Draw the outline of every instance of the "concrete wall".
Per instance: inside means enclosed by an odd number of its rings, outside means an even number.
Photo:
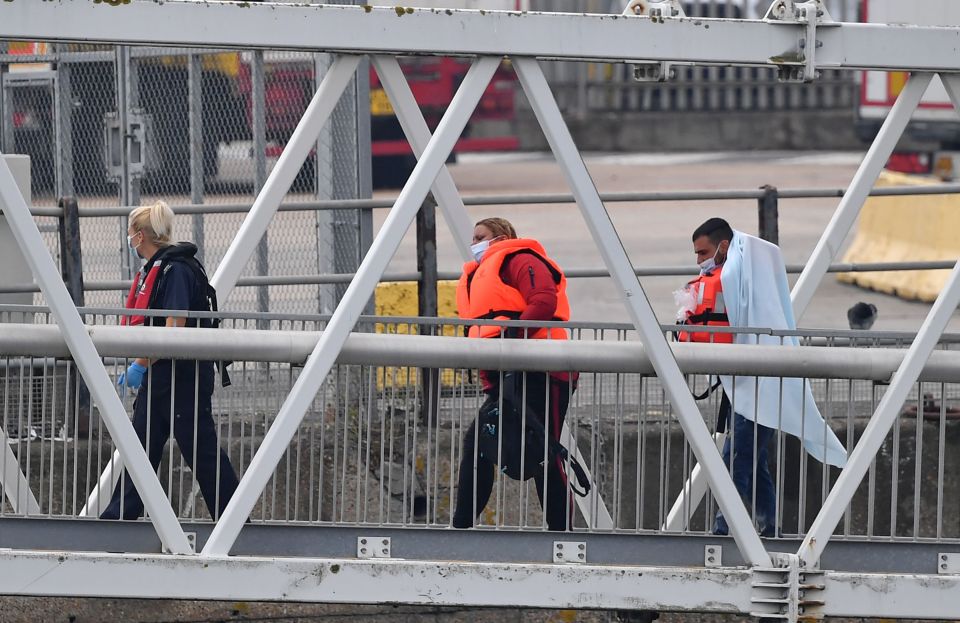
[[[33,285],[33,280],[32,274],[15,240],[5,217],[0,214],[0,286],[8,286]],[[30,168],[30,157],[23,155],[2,155],[10,168],[21,192],[28,205],[31,203]],[[29,305],[33,303],[33,293],[6,294],[0,293],[0,304],[20,304]]]
[[[567,115],[566,119],[578,148],[587,151],[658,152],[663,151],[790,150],[866,150],[866,145],[855,135],[853,114],[852,110],[744,112],[695,112],[673,113],[649,112],[592,114],[582,119]],[[517,127],[522,150],[547,150],[548,146],[530,110],[518,112]]]

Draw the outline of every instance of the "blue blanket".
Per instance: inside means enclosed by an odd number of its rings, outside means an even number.
[[[796,328],[784,263],[779,247],[755,237],[735,231],[721,275],[724,298],[731,327],[791,330]],[[821,415],[814,401],[809,382],[801,378],[735,377],[723,376],[721,381],[736,413],[765,426],[783,431],[800,439],[806,451],[819,461],[841,467],[846,464],[847,452]],[[746,334],[737,334],[736,344],[799,345],[796,337],[780,337]]]

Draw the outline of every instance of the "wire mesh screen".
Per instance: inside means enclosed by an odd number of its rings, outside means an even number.
[[[77,196],[80,209],[148,204],[163,198],[169,205],[208,204],[252,205],[302,116],[330,62],[326,56],[301,53],[217,51],[146,47],[132,48],[126,57],[112,46],[16,44],[0,62],[3,89],[0,105],[3,152],[29,154],[34,207],[55,207],[60,196]],[[299,212],[278,213],[243,275],[312,275],[318,272],[353,272],[360,258],[359,216],[350,210],[331,213]],[[294,181],[284,201],[359,197],[356,88],[352,84]],[[85,283],[114,284],[110,290],[87,288],[85,303],[96,306],[117,306],[124,300],[118,282],[130,279],[139,261],[126,248],[126,217],[114,215],[81,218],[80,239]],[[306,285],[240,288],[227,304],[229,309],[312,313],[331,310],[342,290]],[[212,275],[243,222],[245,214],[202,214],[177,217],[175,239],[194,241]],[[58,220],[39,216],[38,223],[54,259],[59,262]],[[125,118],[129,126],[123,133],[118,128]],[[33,302],[45,303],[38,293]]]
[[[255,521],[301,521],[353,525],[451,526],[467,432],[484,398],[477,370],[440,369],[438,384],[429,388],[421,382],[426,370],[409,366],[339,365],[329,374],[273,473],[251,517]],[[566,422],[575,436],[580,459],[610,513],[615,529],[634,533],[662,531],[696,461],[660,381],[639,373],[584,373],[570,391]],[[956,383],[922,382],[914,385],[837,532],[841,537],[947,541],[959,538],[957,481],[960,386]],[[3,431],[37,497],[40,513],[76,516],[115,449],[95,407],[83,400],[71,362],[0,355],[0,403]],[[238,475],[246,470],[302,369],[297,365],[241,360],[231,367],[232,387],[215,389],[211,408],[219,439]],[[781,536],[805,534],[841,472],[809,457],[799,439],[778,431],[769,441],[769,470],[775,484],[776,523]],[[847,449],[854,448],[888,386],[866,379],[811,379],[813,395],[826,422]],[[476,524],[491,529],[545,529],[545,520],[533,485],[498,475],[490,498]],[[171,442],[164,451],[158,473],[180,518],[209,518],[195,485],[197,476]],[[713,532],[717,505],[709,495],[684,511],[686,518],[670,531],[707,534]],[[230,320],[233,328],[319,331],[324,319],[265,319],[244,314]],[[633,340],[631,329],[574,330],[573,339]],[[718,428],[719,391],[697,404],[710,432]],[[876,342],[871,336],[857,346],[903,348],[909,340]],[[690,375],[690,390],[699,394],[710,384],[706,376]],[[104,360],[109,374],[115,377],[126,368],[124,359]],[[850,345],[817,337],[822,349]],[[114,317],[88,316],[90,323],[113,324]],[[0,313],[0,322],[23,321],[12,313]],[[50,314],[39,309],[35,320],[50,323]],[[573,527],[585,530],[585,520],[578,516]],[[129,410],[132,396],[128,390],[122,394]],[[22,512],[0,505],[0,514]]]

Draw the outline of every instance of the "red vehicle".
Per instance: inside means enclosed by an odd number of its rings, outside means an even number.
[[[891,156],[886,168],[907,173],[936,173],[945,178],[955,178],[960,160],[956,151],[960,145],[960,124],[944,87],[939,77],[935,77],[908,125],[905,136],[912,140],[915,147],[929,146],[928,149],[900,149]],[[860,21],[872,23],[902,23],[926,26],[951,26],[960,24],[960,4],[952,0],[927,0],[915,3],[904,3],[897,0],[862,0],[860,7]],[[857,130],[860,138],[866,141],[872,140],[906,83],[909,75],[905,72],[863,71],[860,77],[860,95],[857,110]]]
[[[267,140],[274,143],[274,150],[285,142],[292,133],[313,94],[314,68],[312,57],[295,54],[278,55],[267,59],[265,75],[266,127]],[[517,149],[520,140],[511,132],[514,115],[515,77],[511,68],[505,63],[496,73],[480,102],[464,134],[455,147],[454,154],[466,151],[503,151]],[[415,167],[416,160],[375,71],[370,69],[370,108],[374,187],[400,187]],[[435,129],[469,67],[469,60],[439,57],[414,57],[399,60],[414,96],[429,127]],[[251,118],[251,87],[249,62],[240,65],[239,87],[247,102],[247,116]],[[486,131],[483,136],[470,136],[479,127],[500,129],[499,135]]]

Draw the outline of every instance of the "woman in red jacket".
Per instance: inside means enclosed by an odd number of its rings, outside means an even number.
[[[530,321],[570,320],[570,309],[566,294],[566,277],[537,240],[518,238],[514,227],[504,218],[490,218],[479,221],[475,226],[472,249],[475,261],[466,263],[456,292],[459,317],[466,319],[504,319]],[[470,528],[488,502],[494,483],[494,462],[477,452],[476,422],[466,432],[458,482],[457,500],[453,520],[454,528]],[[571,396],[576,386],[576,374],[527,372],[523,375],[527,408],[539,417],[545,417],[549,435],[558,440]],[[534,477],[538,494],[550,530],[567,530],[572,522],[572,495],[561,459],[555,457],[549,461],[545,470]],[[506,329],[489,326],[471,326],[468,336],[479,338],[567,339],[566,330],[557,328]],[[481,371],[480,376],[487,402],[499,402],[501,374],[496,371]]]

